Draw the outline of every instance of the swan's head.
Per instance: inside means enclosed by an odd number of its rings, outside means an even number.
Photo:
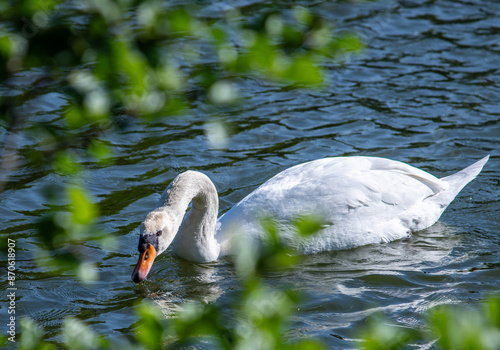
[[[147,276],[153,264],[155,257],[165,251],[174,239],[176,232],[172,224],[172,221],[168,213],[161,211],[153,211],[146,216],[145,220],[141,223],[140,230],[140,235],[138,247],[140,255],[136,266],[132,274],[132,280],[136,283],[143,281]]]

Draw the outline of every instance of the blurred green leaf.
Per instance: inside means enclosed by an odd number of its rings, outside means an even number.
[[[228,40],[225,31],[220,27],[214,26],[211,28],[211,32],[212,38],[213,38],[216,45],[226,45]]]
[[[223,121],[214,119],[205,125],[205,134],[209,143],[212,148],[219,149],[226,148],[229,143],[229,127]]]
[[[62,247],[67,241],[67,233],[65,227],[60,218],[61,214],[52,212],[47,215],[41,218],[38,223],[37,228],[38,229],[37,236],[43,243],[47,250],[54,250]]]
[[[111,45],[112,49],[112,58],[115,64],[114,68],[119,75],[121,79],[123,79],[125,84],[121,87],[117,86],[115,91],[121,92],[121,98],[129,109],[140,109],[140,99],[145,93],[145,78],[147,75],[147,70],[148,64],[143,55],[130,44],[127,40],[120,38],[120,39],[113,41]]]
[[[77,224],[87,225],[93,222],[97,218],[98,214],[98,210],[96,205],[92,203],[86,191],[82,188],[78,186],[70,186],[67,190],[67,194],[71,208],[71,213],[73,222]]]
[[[406,345],[413,340],[418,339],[418,332],[413,330],[392,324],[381,315],[376,315],[369,318],[367,327],[364,331],[363,338],[362,349],[367,350],[397,350],[402,349]]]
[[[88,149],[90,153],[96,160],[102,164],[107,164],[111,163],[112,159],[112,157],[111,159],[112,153],[110,149],[105,142],[95,139],[90,142],[89,149]]]
[[[51,11],[56,7],[57,3],[57,2],[53,1],[35,0],[29,0],[23,2],[23,6],[27,12],[29,12],[35,14],[40,11],[41,12],[46,12],[46,13]]]
[[[299,260],[299,255],[283,239],[280,226],[271,216],[261,218],[261,223],[263,230],[263,235],[261,244],[254,259],[256,259],[255,271],[261,271],[277,269],[285,269],[294,266]]]
[[[63,175],[70,176],[74,176],[79,174],[83,171],[83,167],[80,165],[74,152],[62,150],[55,155],[53,160],[52,167],[56,173]]]
[[[309,215],[305,216],[300,216],[294,220],[294,225],[301,236],[306,237],[312,235],[316,233],[323,228],[326,223],[324,219],[319,215]]]
[[[252,46],[250,48],[249,55],[250,67],[255,70],[263,73],[270,70],[273,65],[276,55],[276,51],[266,35],[254,33],[252,38],[250,42],[252,42]]]
[[[310,25],[313,18],[309,10],[306,8],[302,6],[295,6],[293,9],[293,15],[296,21],[304,25]]]
[[[484,311],[488,318],[488,322],[494,327],[499,330],[500,330],[500,296],[496,295],[489,297],[485,305],[485,311]]]
[[[489,299],[482,309],[476,308],[470,308],[455,306],[441,306],[434,308],[430,314],[429,323],[431,327],[433,335],[437,338],[437,342],[442,349],[447,350],[457,350],[461,349],[480,350],[492,350],[500,349],[500,330],[494,321],[494,317],[489,317],[490,310],[497,308],[498,299]]]
[[[255,275],[258,256],[259,254],[259,247],[257,242],[252,240],[246,241],[238,238],[242,237],[240,235],[239,228],[235,227],[233,231],[234,233],[232,240],[232,244],[234,251],[234,261],[237,273],[244,281],[248,281],[253,279]]]
[[[229,81],[219,80],[213,84],[210,88],[209,92],[209,96],[210,100],[216,104],[223,105],[233,104],[236,103],[239,96],[239,91],[237,86]]]
[[[77,106],[71,106],[73,107],[68,108],[64,114],[65,119],[69,127],[73,129],[77,129],[87,124],[88,122],[87,116],[85,114],[82,109]]]
[[[287,348],[291,350],[323,350],[328,348],[322,343],[317,340],[311,339],[304,339],[297,342],[287,344]]]
[[[485,301],[483,305],[470,306],[456,305],[441,305],[430,310],[426,323],[421,329],[416,330],[394,325],[384,318],[379,316],[371,317],[363,334],[362,349],[369,350],[412,348],[416,344],[427,342],[435,342],[440,350],[487,350],[500,349],[500,328],[496,322],[496,317],[500,303],[498,296],[492,296]]]
[[[89,326],[85,325],[82,321],[72,317],[65,318],[62,328],[62,333],[64,341],[68,349],[77,350],[94,350],[92,349],[100,350],[109,348],[109,342],[103,337],[95,334],[93,330],[91,330]]]
[[[10,57],[11,55],[11,40],[9,36],[4,33],[0,32],[0,54],[4,57]]]
[[[285,78],[289,80],[298,84],[305,85],[318,85],[324,82],[323,75],[319,66],[315,64],[312,57],[308,55],[303,55],[294,59],[290,67],[284,75]]]
[[[266,31],[271,38],[280,38],[283,33],[284,27],[285,29],[285,24],[282,17],[278,14],[272,14],[266,19],[265,23],[265,27]]]
[[[169,12],[168,17],[170,25],[170,29],[171,33],[177,36],[183,36],[195,34],[194,32],[195,28],[195,20],[189,13],[186,9],[175,9]]]
[[[148,349],[153,350],[162,349],[166,334],[166,323],[163,315],[157,307],[146,303],[138,306],[136,311],[140,319],[140,326],[136,333],[137,340]]]
[[[219,319],[221,316],[221,310],[212,304],[196,303],[192,302],[182,306],[183,309],[174,323],[175,332],[180,341],[183,342],[193,337],[211,336],[215,338],[218,344],[217,348],[225,348],[226,343],[224,337],[228,331],[225,325],[219,323]]]
[[[32,320],[29,318],[21,318],[20,322],[20,326],[21,332],[18,346],[17,348],[21,350],[30,350],[34,349],[41,350],[51,350],[56,348],[53,344],[47,343],[42,340],[44,333],[42,329]]]
[[[363,49],[364,46],[359,37],[359,36],[353,33],[345,33],[334,38],[332,46],[334,53],[345,52],[358,52]]]
[[[78,272],[77,270],[79,280],[85,283],[93,282],[94,281],[98,280],[98,274],[96,264],[91,263],[83,261],[78,266]]]

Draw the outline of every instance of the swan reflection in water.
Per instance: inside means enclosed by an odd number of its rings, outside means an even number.
[[[230,287],[235,285],[235,277],[229,262],[224,261],[224,259],[214,263],[200,264],[173,258],[163,260],[159,262],[159,273],[163,276],[154,280],[153,284],[150,283],[143,285],[144,290],[142,292],[156,304],[161,310],[165,317],[174,317],[186,304],[193,303],[201,303],[208,304],[214,302],[220,298]]]

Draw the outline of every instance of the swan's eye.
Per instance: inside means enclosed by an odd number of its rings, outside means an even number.
[[[163,235],[162,234],[162,230],[158,230],[160,231],[157,231],[156,235],[159,236]]]

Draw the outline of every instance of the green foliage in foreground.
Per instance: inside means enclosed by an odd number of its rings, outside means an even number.
[[[24,318],[21,323],[21,334],[17,349],[53,349],[62,347],[69,349],[135,349],[165,349],[182,348],[189,345],[193,346],[202,342],[216,349],[303,349],[317,350],[326,348],[319,342],[312,339],[295,340],[291,342],[287,341],[286,332],[290,326],[290,319],[296,310],[301,296],[288,288],[272,288],[263,281],[260,272],[269,270],[269,266],[278,264],[281,269],[293,267],[296,259],[284,259],[292,252],[282,244],[277,236],[277,226],[271,219],[266,219],[263,223],[268,239],[263,242],[263,249],[258,249],[249,243],[241,247],[241,252],[245,251],[250,254],[238,254],[235,260],[235,267],[239,277],[240,285],[232,297],[230,306],[222,306],[216,302],[208,304],[197,302],[181,305],[181,310],[173,317],[167,319],[156,305],[146,302],[136,307],[139,323],[134,333],[127,339],[123,339],[113,342],[103,335],[98,335],[88,326],[77,319],[71,317],[65,319],[60,337],[62,343],[55,344],[43,340],[43,330],[32,321]],[[315,225],[316,219],[300,218],[301,224],[309,228],[307,234],[313,233],[310,228]],[[305,236],[301,231],[297,229],[297,235]]]
[[[206,132],[208,141],[215,147],[224,146],[228,132],[223,126],[232,124],[230,120],[220,120],[220,113],[238,104],[245,79],[259,79],[289,87],[320,87],[325,79],[322,66],[323,61],[362,50],[362,43],[355,34],[338,31],[319,14],[300,6],[271,6],[255,13],[243,14],[236,7],[220,13],[215,17],[203,16],[197,1],[171,2],[154,0],[75,0],[68,3],[50,0],[23,0],[0,3],[0,87],[5,94],[0,94],[0,146],[0,192],[20,185],[9,182],[9,176],[15,175],[17,168],[25,167],[34,172],[53,174],[58,179],[45,189],[45,209],[41,210],[38,232],[42,248],[35,253],[39,264],[53,271],[63,268],[84,280],[93,278],[96,274],[88,271],[92,268],[78,248],[83,242],[93,241],[105,247],[111,236],[100,231],[96,224],[103,211],[90,195],[84,184],[86,168],[106,167],[114,160],[107,136],[131,123],[147,124],[171,116],[187,116],[201,105],[207,116]],[[32,115],[26,105],[49,92],[58,92],[65,103],[55,117]],[[25,147],[19,143],[22,139],[30,140]]]
[[[291,326],[290,321],[301,300],[300,295],[288,288],[273,288],[266,284],[260,273],[277,264],[282,269],[291,268],[300,261],[300,257],[283,258],[293,253],[280,242],[277,234],[277,225],[269,218],[263,221],[267,237],[261,250],[246,244],[236,256],[235,265],[241,286],[232,295],[230,305],[223,305],[217,301],[211,303],[193,302],[181,306],[181,310],[174,317],[166,318],[156,304],[145,302],[136,307],[139,322],[133,334],[126,339],[110,340],[106,335],[99,335],[81,321],[71,317],[64,320],[61,336],[62,342],[57,344],[58,348],[88,350],[126,349],[151,350],[185,348],[195,348],[201,345],[216,349],[294,349],[317,350],[326,348],[321,342],[310,338],[288,340],[286,333]],[[367,350],[390,350],[414,348],[419,345],[432,345],[432,349],[455,350],[500,350],[500,297],[490,297],[482,305],[473,307],[443,305],[431,309],[424,324],[419,330],[393,324],[378,315],[368,317],[368,325],[360,334],[359,348]],[[31,320],[24,318],[21,323],[21,335],[18,349],[55,349],[57,345],[43,340],[43,331]],[[318,219],[313,217],[297,219],[297,235],[304,238],[319,228]]]
[[[380,350],[403,349],[408,348],[408,344],[434,344],[433,349],[454,350],[491,350],[500,349],[500,296],[491,296],[483,303],[478,306],[448,305],[442,305],[432,308],[427,316],[426,323],[422,326],[422,330],[418,331],[392,324],[382,317],[372,317],[362,336],[363,340],[362,348],[368,350]]]

